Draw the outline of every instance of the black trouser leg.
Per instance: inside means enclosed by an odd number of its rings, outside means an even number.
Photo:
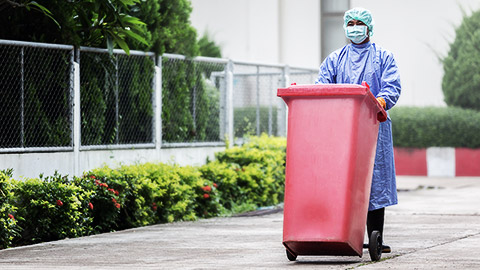
[[[367,220],[367,227],[368,237],[370,237],[372,232],[375,231],[379,231],[382,238],[383,240],[383,236],[384,218],[385,208],[381,208],[381,209],[374,210],[372,211],[368,211]]]

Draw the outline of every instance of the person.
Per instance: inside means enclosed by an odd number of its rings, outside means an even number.
[[[350,40],[349,44],[331,53],[321,64],[316,84],[334,84],[338,83],[353,84],[360,84],[364,81],[370,86],[370,90],[387,112],[388,117],[385,122],[380,123],[375,158],[367,219],[367,231],[369,238],[373,231],[379,231],[383,240],[383,234],[385,207],[397,204],[396,178],[395,173],[391,121],[388,111],[396,104],[401,92],[399,71],[392,53],[371,42],[370,38],[373,34],[374,22],[371,12],[363,8],[354,8],[344,12],[344,28],[346,37]],[[391,248],[383,243],[382,252],[386,253],[391,252]]]

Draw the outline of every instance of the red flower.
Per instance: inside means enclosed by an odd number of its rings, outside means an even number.
[[[108,188],[108,191],[114,193],[115,193],[115,190],[110,188]]]
[[[12,214],[8,214],[8,217],[13,220],[15,220],[14,216]]]
[[[206,192],[210,192],[211,191],[211,187],[207,185],[207,186],[202,187],[202,189]]]
[[[155,202],[153,202],[152,205],[152,209],[155,211],[157,211],[157,206]]]
[[[114,190],[115,195],[118,196],[119,196],[119,192],[116,190]]]
[[[96,180],[95,181],[95,185],[100,185],[101,184],[100,181]]]
[[[216,188],[219,186],[215,183],[213,183],[213,186]]]
[[[114,203],[118,203],[117,202],[115,198],[112,198],[112,202]]]
[[[97,178],[93,175],[91,175],[90,178],[94,179]]]
[[[211,196],[210,195],[206,193],[202,196],[206,199],[207,199]]]
[[[119,209],[121,208],[119,207],[121,207],[119,203],[115,203],[115,207]]]
[[[88,207],[92,210],[93,210],[93,204],[90,202],[89,201]]]
[[[63,206],[63,202],[61,200],[57,200],[56,203],[58,206]]]
[[[108,188],[108,185],[105,183],[100,183],[101,188],[102,187],[104,187]]]

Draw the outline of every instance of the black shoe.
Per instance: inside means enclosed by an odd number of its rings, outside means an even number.
[[[391,253],[391,249],[390,246],[386,245],[382,245],[382,253]],[[363,248],[366,249],[370,248],[369,247],[369,244],[363,244]]]
[[[382,253],[391,253],[391,249],[390,246],[386,245],[382,245]]]

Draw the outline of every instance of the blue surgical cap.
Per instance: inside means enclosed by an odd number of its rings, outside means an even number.
[[[370,11],[366,9],[357,7],[358,8],[353,8],[345,12],[344,17],[344,28],[346,28],[349,21],[353,19],[363,21],[361,22],[365,23],[369,30],[369,36],[372,36],[373,34],[374,21]]]

